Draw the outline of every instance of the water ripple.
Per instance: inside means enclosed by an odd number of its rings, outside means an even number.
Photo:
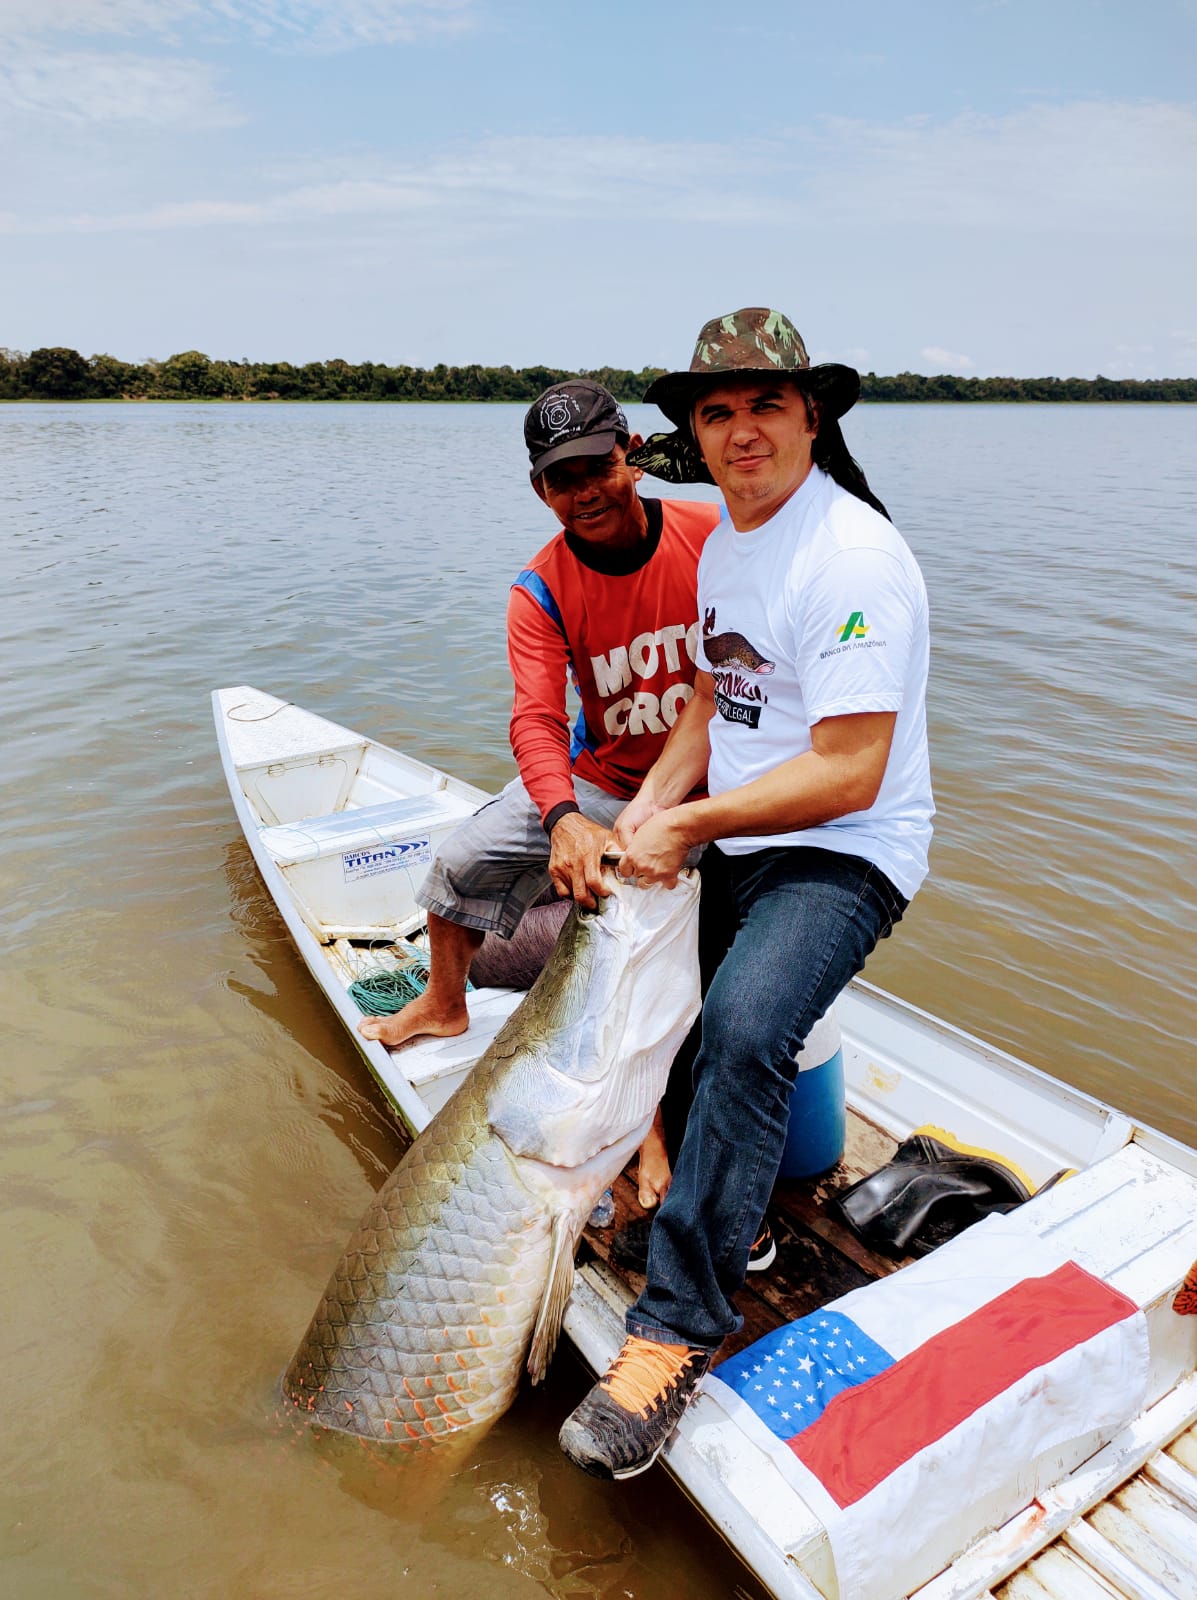
[[[678,1502],[612,1514],[599,1488],[562,1473],[552,1435],[578,1373],[556,1368],[549,1395],[519,1406],[434,1516],[420,1521],[390,1478],[362,1480],[336,1455],[335,1482],[313,1475],[312,1453],[269,1436],[261,1413],[344,1237],[402,1144],[351,1046],[303,971],[249,868],[218,768],[207,695],[217,685],[254,683],[493,787],[511,773],[503,618],[507,585],[553,527],[528,487],[517,406],[0,406],[5,515],[0,526],[0,660],[6,688],[5,804],[0,813],[7,1051],[0,1184],[14,1219],[1,1244],[22,1381],[12,1467],[23,1497],[13,1576],[25,1594],[164,1592],[185,1561],[198,1593],[333,1593],[349,1548],[373,1552],[352,1574],[361,1599],[392,1594],[397,1567],[428,1592],[639,1594],[733,1591],[739,1570]],[[1197,490],[1192,477],[1197,409],[1174,406],[871,406],[848,416],[849,441],[923,563],[933,608],[932,751],[939,811],[929,884],[869,968],[875,981],[1183,1137],[1197,1139],[1191,1036],[1197,1005],[1192,807],[1197,771],[1192,662],[1197,654]],[[79,1518],[63,1545],[62,1499]],[[632,424],[649,432],[656,415],[633,407]]]

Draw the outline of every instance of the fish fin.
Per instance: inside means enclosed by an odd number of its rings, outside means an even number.
[[[553,1222],[552,1253],[543,1296],[533,1331],[526,1368],[534,1385],[542,1381],[556,1346],[573,1288],[574,1272],[574,1239],[567,1215],[559,1212]]]

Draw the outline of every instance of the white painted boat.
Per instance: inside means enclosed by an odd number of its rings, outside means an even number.
[[[1197,1253],[1197,1152],[859,980],[838,1002],[850,1118],[847,1176],[868,1172],[920,1125],[947,1127],[964,1143],[999,1151],[1040,1185],[1066,1167],[1077,1174],[1039,1194],[1017,1212],[1041,1237],[1063,1242],[1088,1272],[1126,1294],[1144,1313],[1149,1353],[1145,1400],[1136,1412],[1017,1462],[979,1498],[964,1484],[950,1515],[920,1529],[919,1576],[899,1591],[923,1600],[1109,1600],[1197,1600],[1197,1317],[1178,1315],[1172,1301]],[[470,994],[471,1029],[459,1039],[417,1041],[394,1053],[356,1033],[360,1014],[346,990],[381,945],[418,935],[423,921],[413,894],[439,841],[489,797],[430,766],[254,688],[240,686],[213,693],[217,736],[233,803],[256,864],[306,963],[404,1123],[415,1134],[434,1116],[522,996],[483,988]],[[828,1529],[714,1384],[689,1409],[662,1460],[696,1503],[778,1600],[839,1600]],[[565,1330],[592,1368],[604,1369],[622,1342],[629,1283],[596,1252],[584,1252]],[[812,1212],[813,1237],[831,1237],[831,1226]]]

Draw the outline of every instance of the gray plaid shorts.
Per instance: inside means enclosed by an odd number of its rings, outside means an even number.
[[[420,905],[448,921],[511,938],[528,908],[551,886],[548,869],[551,847],[538,811],[521,780],[516,778],[444,841],[415,897]],[[576,777],[573,783],[578,804],[584,815],[600,824],[610,826],[629,802]]]

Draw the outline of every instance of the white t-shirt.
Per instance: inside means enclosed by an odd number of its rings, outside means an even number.
[[[877,865],[908,899],[925,878],[933,812],[925,713],[929,652],[927,596],[920,570],[905,540],[885,518],[815,467],[794,495],[764,526],[743,534],[723,520],[705,544],[699,568],[700,666],[714,675],[717,713],[711,720],[708,786],[712,796],[747,783],[811,748],[810,728],[825,717],[887,710],[897,714],[890,754],[879,794],[871,807],[811,828],[767,836],[741,836],[717,841],[731,855],[782,845],[810,845],[863,857]]]

